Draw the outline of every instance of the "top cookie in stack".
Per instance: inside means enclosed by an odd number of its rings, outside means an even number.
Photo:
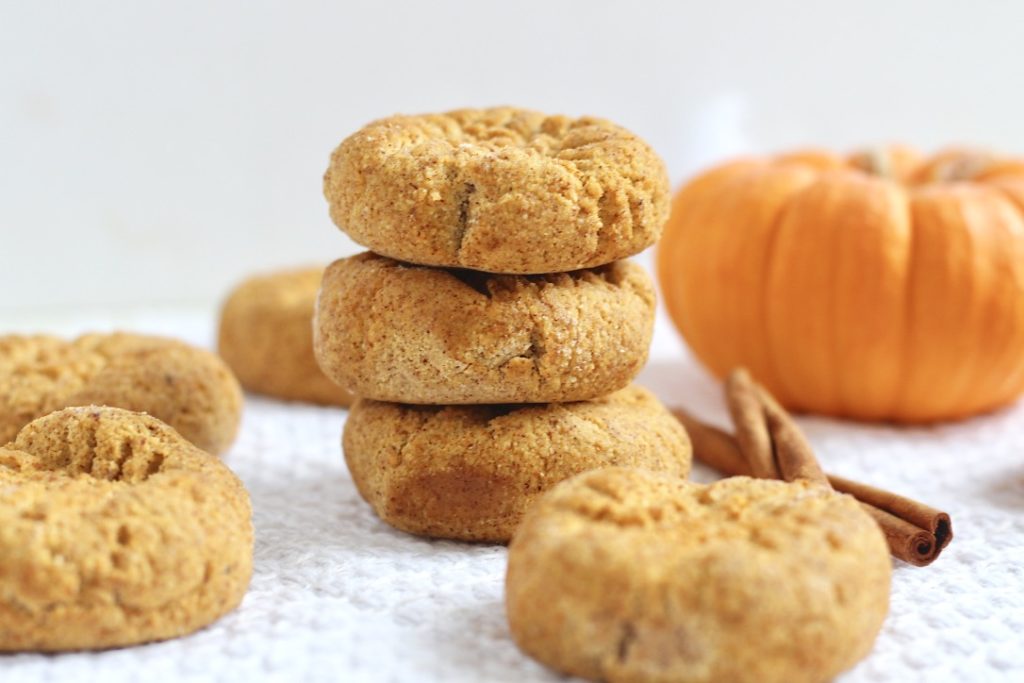
[[[646,143],[630,132],[601,118],[553,116],[515,108],[503,107],[417,116],[395,116],[372,123],[348,138],[334,152],[323,182],[333,221],[357,242],[382,255],[417,264],[512,274],[555,273],[602,266],[638,253],[658,240],[669,211],[669,187],[664,163]]]
[[[343,438],[346,461],[360,493],[389,524],[414,533],[467,540],[507,541],[531,500],[561,479],[596,467],[627,464],[686,476],[691,453],[685,432],[653,395],[629,384],[645,363],[653,327],[655,296],[651,279],[641,267],[623,260],[656,242],[667,216],[669,191],[664,163],[640,138],[608,121],[587,117],[575,119],[504,107],[418,116],[395,116],[372,123],[343,141],[333,154],[323,185],[334,223],[372,251],[333,263],[324,274],[315,317],[314,349],[324,374],[362,398],[352,407]]]

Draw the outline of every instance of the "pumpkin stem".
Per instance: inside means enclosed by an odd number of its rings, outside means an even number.
[[[994,155],[984,152],[964,152],[936,166],[933,171],[930,179],[934,182],[953,182],[971,180],[980,174],[994,162]]]
[[[890,151],[885,146],[871,146],[851,155],[850,160],[851,165],[871,175],[886,179],[894,178],[892,159]]]

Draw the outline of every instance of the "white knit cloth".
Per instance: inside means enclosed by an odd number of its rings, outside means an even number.
[[[377,520],[355,491],[341,457],[339,437],[346,412],[249,397],[240,437],[225,459],[251,491],[256,528],[255,575],[242,607],[203,631],[178,640],[100,653],[0,656],[0,683],[57,681],[96,682],[226,681],[557,681],[562,679],[520,653],[510,639],[503,610],[504,547],[427,540],[399,533]],[[895,566],[890,615],[871,655],[839,679],[845,683],[891,681],[1024,681],[1024,408],[1018,407],[997,414],[936,428],[904,429],[813,419],[800,419],[828,471],[888,488],[945,509],[952,515],[955,539],[935,564],[926,568]],[[718,386],[689,359],[670,327],[660,318],[651,362],[641,379],[667,402],[682,405],[716,423],[726,422]],[[139,316],[85,316],[57,321],[20,320],[18,330],[46,329],[61,333],[118,326],[180,336],[208,344],[212,325],[207,315],[147,314]],[[698,468],[694,477],[708,480],[710,472]]]

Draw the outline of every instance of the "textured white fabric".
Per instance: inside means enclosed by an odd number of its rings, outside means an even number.
[[[425,540],[396,532],[377,520],[357,495],[341,458],[339,440],[345,412],[249,397],[240,438],[225,459],[250,489],[255,510],[256,558],[252,586],[240,609],[200,633],[173,641],[102,653],[0,656],[0,683],[55,681],[248,681],[556,681],[562,679],[519,653],[508,637],[502,603],[505,548]],[[1019,681],[1024,679],[1024,413],[1021,406],[993,415],[936,428],[900,429],[813,419],[800,420],[828,471],[902,492],[950,511],[956,539],[933,566],[921,569],[896,563],[890,615],[871,655],[840,679],[844,683],[876,681]],[[682,404],[711,421],[725,423],[718,386],[688,358],[668,325],[660,319],[651,362],[641,379],[670,403]],[[148,314],[139,316],[79,316],[73,320],[43,321],[31,327],[65,333],[116,326],[178,335],[202,344],[211,340],[209,315]],[[697,478],[710,479],[709,471],[697,470]]]

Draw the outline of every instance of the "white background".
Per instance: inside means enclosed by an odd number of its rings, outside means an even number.
[[[232,284],[252,270],[331,259],[357,250],[329,221],[319,182],[332,147],[360,125],[384,115],[507,103],[555,112],[604,115],[642,134],[665,157],[675,184],[710,161],[741,153],[815,144],[844,148],[897,139],[932,148],[954,142],[969,142],[1024,153],[1024,3],[1016,2],[717,2],[339,2],[0,2],[0,325],[49,311],[57,317],[82,306],[212,306]]]

